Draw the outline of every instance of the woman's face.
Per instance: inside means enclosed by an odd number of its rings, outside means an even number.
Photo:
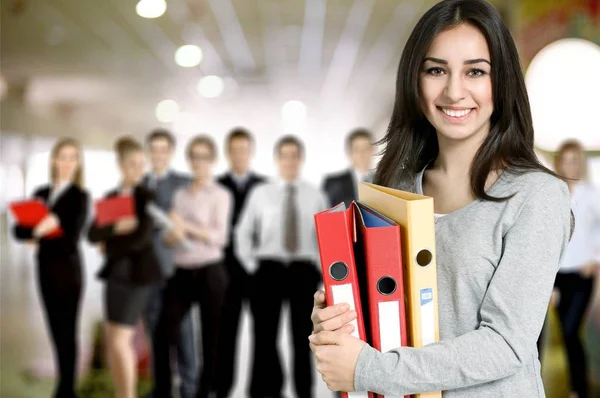
[[[210,146],[203,144],[195,144],[191,149],[189,156],[190,169],[196,178],[206,178],[210,176],[212,171],[212,167],[214,162],[214,155],[211,150]]]
[[[564,177],[571,179],[577,180],[581,179],[581,172],[583,159],[582,158],[582,153],[578,150],[572,149],[564,152],[560,164],[560,169],[559,173]]]
[[[143,177],[145,170],[145,162],[146,162],[143,151],[139,150],[127,153],[120,163],[120,166],[124,182],[129,185],[136,185],[140,182]]]
[[[482,142],[490,131],[490,118],[493,112],[493,101],[490,52],[485,37],[478,29],[468,24],[461,24],[455,28],[442,32],[437,35],[427,53],[421,69],[419,84],[421,108],[428,121],[433,125],[437,132],[439,140],[458,141],[478,137]]]
[[[53,160],[53,166],[55,170],[57,180],[62,181],[72,181],[74,178],[76,173],[80,166],[79,153],[79,149],[71,145],[64,145],[57,153]]]

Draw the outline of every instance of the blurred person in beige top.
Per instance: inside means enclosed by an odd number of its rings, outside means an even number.
[[[175,276],[169,280],[165,293],[164,304],[154,340],[154,350],[157,364],[156,385],[155,393],[161,397],[172,397],[172,382],[169,355],[170,347],[177,343],[179,326],[193,304],[198,304],[201,310],[202,360],[203,365],[200,370],[198,390],[195,397],[206,397],[215,392],[217,397],[223,396],[216,381],[217,347],[222,308],[228,281],[227,274],[223,264],[223,249],[227,245],[232,205],[232,198],[228,191],[213,181],[212,169],[217,155],[216,146],[211,138],[205,135],[194,137],[188,146],[186,153],[193,175],[193,182],[175,193],[172,218],[176,227],[164,237],[168,243],[175,246]],[[185,239],[185,247],[180,246]]]

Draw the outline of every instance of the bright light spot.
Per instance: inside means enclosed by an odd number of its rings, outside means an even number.
[[[600,71],[600,46],[582,39],[563,39],[549,45],[540,51],[531,62],[526,75],[526,80],[532,111],[536,144],[541,148],[554,151],[564,139],[576,138],[588,149],[600,149],[600,134],[598,134],[598,93],[600,93],[600,74],[593,71]]]
[[[138,15],[144,18],[156,18],[161,16],[166,12],[167,5],[165,0],[140,0],[136,6],[136,11]]]
[[[209,75],[202,78],[197,85],[197,89],[198,93],[204,97],[208,98],[212,98],[219,97],[223,93],[224,89],[224,82],[220,77],[216,76]]]
[[[177,49],[175,56],[175,61],[179,66],[184,67],[193,67],[199,65],[203,59],[203,55],[202,51],[198,46],[194,45],[184,45]]]
[[[157,120],[164,123],[170,123],[174,121],[177,117],[179,113],[179,105],[173,100],[167,99],[159,102],[156,108],[155,112]]]

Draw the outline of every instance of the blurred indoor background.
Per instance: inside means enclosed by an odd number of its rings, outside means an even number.
[[[263,174],[275,175],[271,150],[275,141],[284,134],[297,134],[308,146],[304,177],[317,185],[324,174],[346,167],[344,137],[354,127],[367,127],[379,138],[386,130],[394,99],[396,68],[406,39],[416,21],[436,0],[166,0],[1,0],[0,84],[1,106],[0,167],[1,259],[0,396],[10,398],[48,397],[52,389],[53,361],[35,282],[32,250],[15,243],[8,232],[12,221],[6,210],[8,202],[31,195],[33,188],[47,181],[49,151],[57,137],[71,136],[81,140],[85,150],[85,182],[95,199],[113,187],[119,175],[111,148],[118,136],[126,134],[142,139],[150,130],[162,126],[174,131],[179,143],[174,168],[187,171],[183,149],[190,136],[205,131],[221,144],[229,129],[244,125],[256,135],[257,144],[254,168]],[[539,157],[549,165],[561,140],[577,137],[589,151],[591,176],[600,185],[600,0],[500,0],[491,2],[501,11],[517,42],[525,71],[533,112]],[[84,383],[93,359],[97,324],[102,318],[101,286],[94,276],[101,260],[96,250],[84,241],[86,280],[81,327],[81,379]],[[567,397],[565,356],[553,313],[551,317],[543,373],[549,398]],[[584,328],[594,379],[600,381],[600,295],[596,286],[595,300]],[[238,382],[234,397],[243,397],[250,356],[249,318],[243,318]],[[226,163],[221,151],[216,172],[225,171]],[[319,379],[318,396],[329,397],[326,387]],[[287,329],[283,329],[281,347],[287,346]]]

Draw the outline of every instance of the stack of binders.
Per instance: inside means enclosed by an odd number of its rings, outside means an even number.
[[[316,214],[315,219],[327,304],[348,303],[358,316],[354,322],[354,336],[363,340],[382,352],[403,346],[421,347],[439,340],[433,198],[365,183],[359,186],[359,200],[346,209],[343,203],[329,210]],[[341,393],[343,398],[366,397],[375,398],[384,396],[368,392]],[[428,392],[414,395],[419,398],[430,398],[441,397],[441,392]]]

